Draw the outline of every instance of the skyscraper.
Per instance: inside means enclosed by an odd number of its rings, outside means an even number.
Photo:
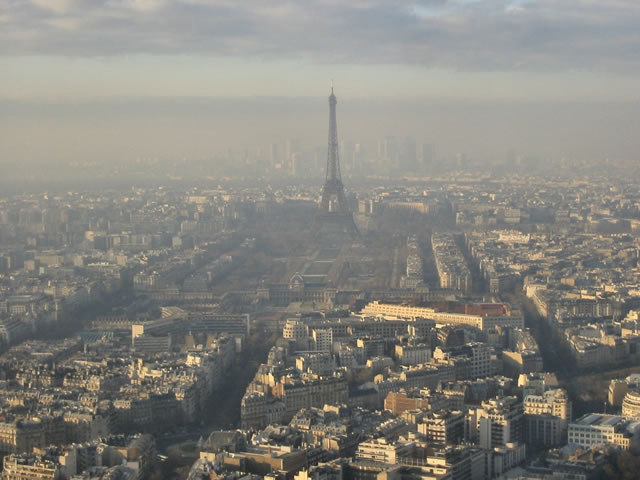
[[[278,149],[278,145],[276,144],[271,144],[270,147],[270,154],[269,158],[270,162],[270,168],[279,168],[280,164],[280,161]]]

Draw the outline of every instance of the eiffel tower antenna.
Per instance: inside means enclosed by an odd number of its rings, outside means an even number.
[[[328,148],[325,183],[323,188],[321,201],[314,221],[313,230],[314,237],[327,234],[347,236],[351,238],[360,237],[346,199],[341,178],[337,132],[336,109],[337,100],[334,91],[332,79],[331,84],[331,93],[329,97],[329,123]]]

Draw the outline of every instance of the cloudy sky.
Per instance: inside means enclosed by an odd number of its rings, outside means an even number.
[[[365,101],[466,101],[565,102],[615,104],[640,101],[637,83],[640,66],[640,1],[632,0],[161,0],[0,0],[0,100],[4,105],[29,104],[45,105],[146,98],[165,99],[192,97],[234,98],[269,97],[315,98],[325,95],[330,79],[334,79],[341,98]],[[13,137],[1,153],[14,155],[21,145]],[[49,128],[23,118],[19,128]],[[8,128],[18,125],[6,114],[0,114],[1,123]]]

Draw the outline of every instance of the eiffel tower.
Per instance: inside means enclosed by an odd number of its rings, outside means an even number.
[[[329,100],[330,111],[329,122],[328,149],[326,172],[326,177],[322,193],[322,198],[312,228],[314,238],[325,237],[333,238],[338,237],[359,238],[359,233],[354,221],[353,215],[348,206],[341,177],[338,147],[336,113],[336,106],[337,102],[332,85]]]

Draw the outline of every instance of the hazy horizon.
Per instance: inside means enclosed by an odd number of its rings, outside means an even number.
[[[141,158],[180,159],[194,160],[223,155],[231,149],[237,154],[245,150],[267,149],[271,143],[283,145],[289,139],[299,139],[303,151],[326,145],[327,109],[326,98],[255,97],[251,98],[164,98],[116,99],[71,102],[1,101],[0,124],[4,139],[0,148],[3,161],[35,163],[128,161]],[[339,139],[361,144],[373,149],[378,139],[390,136],[415,138],[416,142],[434,144],[441,161],[462,152],[473,157],[501,160],[508,152],[551,158],[633,160],[640,145],[633,126],[640,124],[640,102],[526,102],[477,100],[457,101],[446,100],[413,102],[375,99],[344,99],[337,90]]]
[[[184,159],[212,158],[230,150],[265,148],[298,137],[309,150],[326,144],[328,83],[334,78],[338,100],[339,139],[371,146],[382,136],[413,136],[418,143],[433,143],[442,160],[462,152],[475,158],[498,158],[507,152],[552,158],[635,160],[640,144],[634,127],[640,124],[637,76],[640,66],[640,37],[635,33],[640,19],[640,4],[631,0],[601,2],[578,0],[421,0],[390,2],[384,0],[239,2],[223,0],[91,0],[28,0],[0,6],[0,163],[111,162],[150,157]]]

